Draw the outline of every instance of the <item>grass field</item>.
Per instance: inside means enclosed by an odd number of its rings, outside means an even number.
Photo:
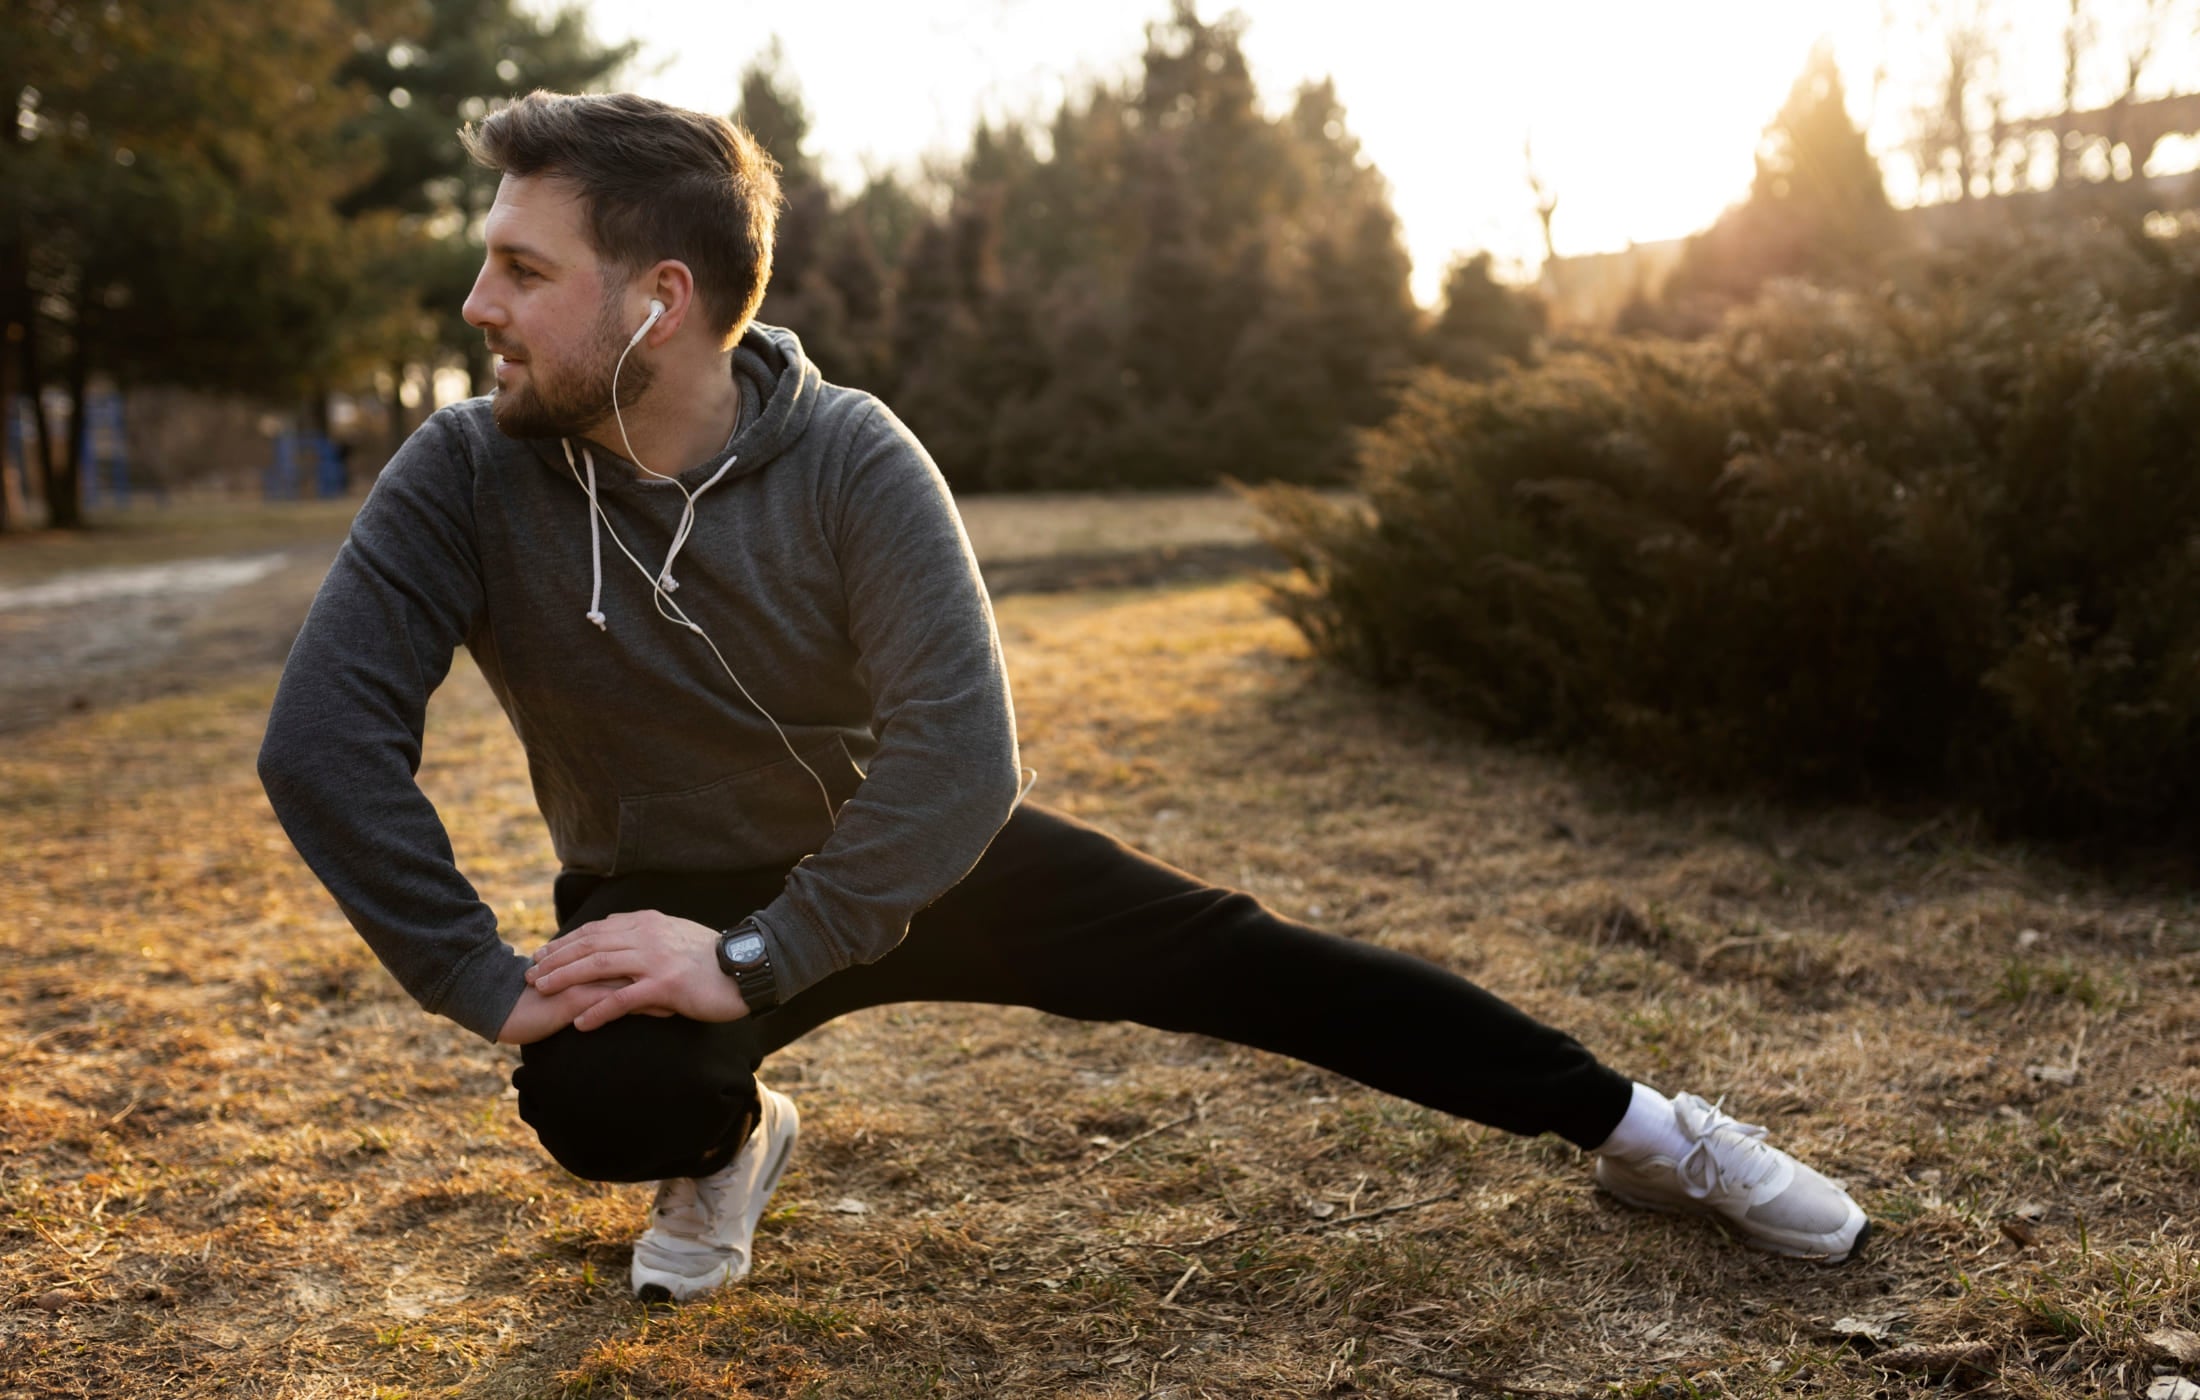
[[[1978,836],[1960,819],[1630,801],[1604,780],[1468,740],[1420,708],[1328,676],[1242,580],[1166,590],[1011,596],[999,608],[1036,795],[1323,927],[1433,957],[1569,1028],[1625,1071],[1717,1097],[1850,1184],[1880,1224],[1869,1254],[1837,1270],[1760,1257],[1701,1224],[1629,1212],[1595,1193],[1574,1150],[1463,1125],[1296,1064],[1224,1044],[986,1008],[921,1004],[834,1023],[766,1067],[804,1108],[803,1145],[763,1227],[752,1281],[706,1305],[647,1311],[625,1297],[625,1263],[648,1193],[565,1177],[517,1119],[507,1077],[514,1055],[419,1014],[375,964],[289,850],[251,774],[272,670],[19,732],[0,755],[0,1057],[0,1396],[1225,1396],[2142,1394],[2160,1367],[2200,1378],[2200,909],[2191,889],[2118,887]],[[463,864],[523,947],[548,934],[550,860],[520,754],[478,675],[462,662],[435,703],[423,781],[446,813]]]

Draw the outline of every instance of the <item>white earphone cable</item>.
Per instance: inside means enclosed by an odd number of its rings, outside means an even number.
[[[602,572],[598,525],[650,585],[653,603],[659,615],[701,638],[746,702],[767,720],[794,761],[812,778],[822,796],[831,828],[837,830],[837,813],[830,790],[815,769],[797,751],[780,723],[749,691],[713,639],[669,597],[678,586],[671,573],[674,560],[693,532],[698,498],[725,477],[739,458],[731,453],[714,474],[692,493],[678,479],[650,469],[635,453],[625,427],[617,395],[617,382],[627,356],[643,336],[639,331],[621,352],[612,380],[612,407],[629,460],[641,471],[672,484],[686,501],[663,566],[653,573],[626,545],[616,532],[598,497],[593,455],[584,443],[580,455],[587,468],[585,481],[574,461],[570,439],[560,439],[568,466],[587,497],[591,518],[591,545],[594,590],[587,618],[601,630],[609,630],[601,606]]]
[[[703,640],[746,702],[767,720],[792,758],[813,778],[824,800],[830,824],[837,830],[837,813],[829,790],[821,777],[793,746],[789,737],[774,716],[754,697],[727,661],[713,639],[674,602],[660,584],[660,579],[625,544],[594,495],[590,483],[581,482],[580,472],[574,469],[575,478],[590,495],[590,507],[615,545],[651,586],[654,603],[659,615]],[[584,445],[581,456],[593,478],[593,456]],[[569,445],[567,449],[569,468],[573,467]]]

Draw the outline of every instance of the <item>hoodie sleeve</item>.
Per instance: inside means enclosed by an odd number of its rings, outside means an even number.
[[[524,987],[524,960],[498,937],[495,916],[459,871],[441,818],[417,784],[427,701],[483,612],[484,596],[474,542],[472,468],[447,413],[436,415],[410,438],[376,481],[318,593],[286,663],[259,756],[258,771],[274,811],[296,848],[386,968],[422,1006],[493,1040]]]
[[[962,879],[983,854],[1017,803],[1021,773],[1007,676],[987,593],[947,485],[919,441],[881,404],[856,426],[845,470],[825,506],[845,590],[849,625],[879,744],[861,784],[839,812],[835,832],[790,874],[784,893],[758,915],[769,940],[782,995],[790,997],[846,966],[878,960],[900,942],[912,916]]]

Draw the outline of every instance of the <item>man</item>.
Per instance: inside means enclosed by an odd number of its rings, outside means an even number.
[[[259,763],[270,800],[298,848],[390,971],[427,1009],[522,1049],[519,1110],[557,1161],[588,1179],[658,1182],[654,1215],[632,1258],[636,1294],[686,1299],[746,1275],[753,1232],[797,1138],[796,1106],[754,1078],[772,1050],[856,1007],[919,999],[987,1001],[1216,1036],[1304,1059],[1422,1104],[1522,1134],[1553,1131],[1597,1155],[1599,1183],[1636,1205],[1717,1215],[1750,1244],[1800,1257],[1845,1260],[1869,1232],[1864,1215],[1839,1188],[1697,1097],[1668,1098],[1601,1065],[1574,1040],[1428,962],[1288,923],[1245,895],[1210,887],[1023,796],[1011,703],[989,603],[944,482],[918,442],[871,396],[825,384],[791,334],[751,323],[768,277],[778,190],[769,158],[728,122],[637,98],[533,95],[462,133],[475,157],[503,175],[485,230],[488,257],[464,309],[499,357],[496,394],[439,411],[397,454],[362,507],[290,657]],[[562,868],[555,890],[560,935],[529,960],[503,944],[416,781],[427,701],[460,644],[469,649],[519,734]]]

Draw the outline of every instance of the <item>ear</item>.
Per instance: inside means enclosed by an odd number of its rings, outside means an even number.
[[[648,297],[664,306],[664,312],[650,329],[643,343],[651,347],[660,347],[673,339],[701,309],[696,300],[694,278],[687,264],[678,260],[663,260],[651,268],[643,283]]]

